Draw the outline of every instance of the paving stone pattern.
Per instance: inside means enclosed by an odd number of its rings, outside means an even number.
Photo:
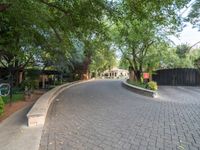
[[[56,98],[48,113],[41,141],[40,150],[200,150],[200,88],[196,87],[161,87],[159,92],[161,96],[155,99],[142,96],[134,93],[123,88],[120,81],[106,81],[96,81],[79,85],[66,90]]]

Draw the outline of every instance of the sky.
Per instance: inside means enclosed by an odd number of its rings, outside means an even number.
[[[170,39],[176,44],[174,45],[179,45],[185,43],[183,44],[187,43],[192,46],[193,45],[198,42],[200,41],[200,32],[197,28],[193,28],[191,24],[189,23],[185,24],[187,25],[180,34],[180,37],[178,38],[174,36],[171,36]],[[193,5],[196,0],[191,0],[191,1],[185,9],[184,7],[182,11],[181,9],[181,13],[183,17],[186,17],[189,13],[191,9],[192,3]],[[198,44],[194,47],[200,47],[200,44]]]
[[[174,36],[171,36],[170,39],[177,45],[179,45],[183,43],[189,43],[187,44],[192,45],[198,42],[199,40],[200,42],[200,31],[197,30],[199,29],[193,28],[192,29],[192,25],[188,23],[187,25],[180,34],[180,37],[178,38]],[[200,47],[200,44],[198,44],[197,47]]]

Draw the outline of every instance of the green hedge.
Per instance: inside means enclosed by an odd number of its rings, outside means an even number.
[[[17,94],[13,94],[12,101],[13,102],[19,101],[24,99],[24,94],[22,93],[15,93]],[[5,103],[9,103],[9,98],[10,100],[9,96],[5,96],[7,97],[2,97],[2,98],[4,102]]]
[[[4,102],[2,98],[0,96],[0,116],[3,114],[4,110]]]

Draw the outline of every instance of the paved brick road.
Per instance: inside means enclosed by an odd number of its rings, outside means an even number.
[[[40,150],[106,150],[114,149],[115,150],[133,150],[138,149],[143,150],[147,149],[154,150],[186,149],[196,150],[200,148],[200,89],[192,87],[161,87],[160,90],[161,97],[154,99],[141,96],[133,93],[121,87],[121,81],[96,81],[76,86],[69,89],[60,94],[52,106],[48,114],[41,142]]]

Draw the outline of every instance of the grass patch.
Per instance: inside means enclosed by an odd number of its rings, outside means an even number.
[[[13,102],[15,102],[20,101],[24,99],[24,94],[22,93],[15,93],[17,94],[13,94],[12,101]],[[5,96],[7,97],[2,97],[3,100],[5,104],[8,103],[9,103],[9,96]]]
[[[147,89],[147,84],[136,81],[133,81],[127,80],[127,84],[128,83],[132,85],[136,86]]]
[[[147,89],[155,91],[158,89],[157,83],[153,81],[147,82],[149,83],[144,83],[136,81],[133,81],[127,80],[127,84],[128,83],[132,85]]]

